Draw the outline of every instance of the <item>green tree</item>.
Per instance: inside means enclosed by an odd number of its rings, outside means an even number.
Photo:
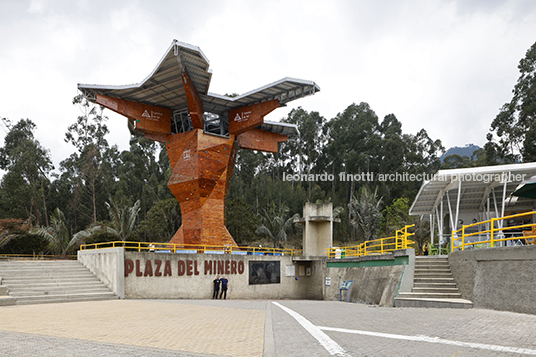
[[[51,216],[51,225],[44,228],[31,228],[30,233],[41,237],[48,241],[49,245],[49,250],[55,255],[60,255],[65,257],[68,252],[75,248],[77,243],[81,240],[88,237],[83,231],[76,234],[71,238],[63,212],[58,208],[56,208]]]
[[[395,235],[395,231],[400,229],[407,225],[412,224],[412,218],[409,214],[409,207],[410,209],[409,198],[402,197],[392,201],[394,202],[383,210],[380,225],[382,233],[387,237]]]
[[[256,215],[251,205],[246,202],[242,197],[235,197],[233,198],[227,199],[225,212],[226,220],[226,226],[229,232],[238,244],[246,244],[254,240],[256,236],[255,233],[256,229],[259,224],[259,216]]]
[[[171,198],[156,202],[147,213],[147,218],[140,222],[136,229],[136,234],[146,242],[166,242],[170,241],[181,225],[181,213],[178,201],[174,198]]]
[[[441,165],[441,169],[446,169],[463,168],[474,167],[475,163],[467,156],[462,156],[458,154],[447,155],[443,160],[443,162]]]
[[[498,151],[502,163],[513,163],[522,159],[525,162],[532,161],[535,157],[534,153],[536,144],[536,135],[534,134],[536,122],[536,42],[527,51],[525,57],[520,60],[518,67],[520,74],[518,80],[513,89],[513,96],[510,102],[503,105],[499,112],[491,124],[490,131],[491,134],[495,133],[498,138],[497,145],[499,149]]]
[[[106,202],[106,206],[108,210],[110,221],[103,224],[97,224],[83,231],[86,238],[87,237],[94,237],[100,235],[110,235],[124,242],[135,236],[135,228],[140,208],[140,200],[136,201],[133,206],[126,205],[123,203],[118,203],[115,199],[110,198],[110,202]]]
[[[264,235],[270,238],[273,243],[274,248],[278,248],[281,241],[287,241],[287,231],[290,229],[295,218],[300,216],[296,214],[289,218],[289,208],[284,204],[277,206],[273,203],[267,209],[263,209],[260,218],[262,223],[258,227],[255,233],[260,235]]]
[[[299,134],[297,137],[290,139],[281,145],[281,160],[286,162],[286,173],[295,174],[311,174],[315,168],[317,162],[320,156],[324,142],[324,138],[322,132],[323,127],[327,120],[317,112],[308,112],[300,107],[296,109],[293,109],[282,122],[293,124],[297,126]],[[313,187],[313,182],[308,182],[307,187],[308,194],[310,194]]]
[[[348,205],[350,224],[358,231],[365,241],[372,240],[377,237],[377,233],[380,227],[380,223],[382,216],[381,206],[382,202],[382,198],[378,198],[377,191],[378,191],[377,187],[373,192],[368,189],[367,186],[362,186],[359,192],[359,197],[354,196]]]
[[[61,179],[68,180],[72,188],[72,208],[75,213],[75,225],[78,226],[78,214],[89,223],[94,223],[105,214],[104,206],[105,198],[110,194],[108,184],[114,181],[107,169],[111,166],[109,162],[110,155],[106,152],[110,149],[105,137],[109,132],[105,123],[108,119],[103,113],[104,108],[92,103],[83,95],[74,96],[73,102],[81,111],[74,124],[69,126],[65,135],[65,142],[72,144],[78,151],[61,163],[61,169],[65,174]]]
[[[12,126],[8,119],[2,119],[9,131],[4,140],[4,146],[0,148],[0,169],[7,170],[0,184],[0,211],[6,217],[26,219],[30,218],[38,225],[43,221],[48,225],[47,198],[50,172],[53,168],[49,153],[34,136],[35,125],[30,119],[22,119]]]
[[[25,235],[29,232],[29,221],[24,222],[22,219],[0,219],[0,249],[7,245],[10,241],[14,239],[19,238]]]

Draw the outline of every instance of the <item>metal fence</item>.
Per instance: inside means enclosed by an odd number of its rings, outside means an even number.
[[[536,240],[536,223],[532,223],[532,217],[536,214],[536,210],[531,212],[521,213],[474,223],[468,225],[464,225],[458,230],[452,231],[451,236],[451,252],[455,250],[462,250],[474,248],[483,248],[510,245],[534,245]]]
[[[366,241],[356,246],[338,247],[334,247],[326,249],[326,256],[329,258],[343,258],[358,257],[370,255],[376,255],[385,254],[396,250],[405,249],[414,244],[415,242],[407,238],[415,234],[407,232],[409,228],[414,227],[414,225],[408,225],[403,228],[396,231],[395,236]]]
[[[277,248],[259,247],[230,246],[220,245],[206,245],[184,244],[161,243],[122,241],[115,241],[111,242],[104,242],[92,244],[81,245],[80,250],[102,249],[120,247],[130,251],[147,252],[205,254],[224,254],[247,255],[289,255],[293,256],[302,254],[302,250]]]

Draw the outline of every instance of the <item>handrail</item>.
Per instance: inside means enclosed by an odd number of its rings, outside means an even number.
[[[515,241],[527,244],[529,240],[534,242],[536,238],[536,223],[519,224],[514,226],[510,226],[504,227],[504,224],[500,225],[495,223],[521,217],[536,215],[536,211],[533,211],[496,218],[461,226],[462,228],[451,231],[451,253],[456,249],[465,251],[465,247],[470,246],[474,247],[483,246],[495,247],[497,242]],[[467,228],[475,227],[482,225],[489,225],[488,229],[469,233],[465,233]],[[489,236],[489,239],[481,240],[470,242],[466,242],[466,238],[476,236],[483,236]],[[512,235],[507,238],[504,233]],[[522,232],[529,232],[533,234],[526,234]],[[521,236],[516,234],[521,232]],[[522,229],[529,228],[526,230]]]
[[[220,245],[181,244],[148,242],[117,241],[105,242],[81,245],[79,250],[103,249],[120,247],[126,250],[137,251],[180,253],[194,253],[217,254],[231,254],[254,255],[300,255],[303,250],[295,249],[274,248],[262,247],[250,247],[242,246]]]
[[[415,242],[407,238],[415,234],[408,232],[408,228],[414,227],[414,223],[413,225],[407,225],[403,228],[395,232],[395,236],[366,241],[356,246],[338,247],[326,248],[326,256],[329,258],[339,258],[358,257],[370,255],[379,255],[388,253],[396,250],[405,249],[410,245],[414,244]]]

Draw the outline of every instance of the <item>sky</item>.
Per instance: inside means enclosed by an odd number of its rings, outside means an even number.
[[[322,88],[318,94],[289,103],[288,107],[275,110],[265,119],[277,122],[298,105],[308,111],[316,111],[329,120],[353,103],[367,102],[381,119],[392,113],[402,122],[404,132],[414,134],[424,127],[432,139],[440,139],[446,148],[473,143],[483,147],[490,124],[503,104],[510,101],[513,88],[519,76],[517,65],[531,45],[536,42],[536,1],[528,0],[403,0],[258,1],[236,0],[115,1],[105,0],[0,0],[0,116],[15,122],[28,117],[37,125],[35,136],[50,153],[56,167],[76,149],[64,142],[65,132],[82,112],[72,102],[78,83],[116,85],[139,83],[151,73],[174,39],[199,47],[209,60],[213,75],[209,91],[217,94],[244,93],[285,77],[313,80]],[[106,110],[110,132],[108,142],[122,150],[128,149],[129,135],[125,118]],[[8,129],[0,124],[0,146]]]

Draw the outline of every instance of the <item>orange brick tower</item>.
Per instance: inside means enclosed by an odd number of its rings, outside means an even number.
[[[264,116],[290,101],[316,92],[321,89],[314,82],[296,79],[286,78],[237,97],[223,96],[209,93],[208,88],[212,76],[208,61],[199,48],[175,40],[153,72],[141,83],[127,86],[77,85],[83,94],[92,101],[127,117],[131,132],[149,139],[165,143],[172,169],[168,187],[180,203],[182,216],[182,225],[172,239],[171,243],[237,246],[225,226],[224,215],[224,205],[236,159],[238,148],[274,152],[278,151],[278,143],[286,141],[288,136],[297,135],[297,129],[293,125],[264,121]]]

